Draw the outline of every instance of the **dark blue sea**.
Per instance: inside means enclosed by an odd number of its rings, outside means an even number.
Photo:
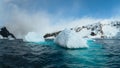
[[[31,43],[14,40],[0,40],[0,68],[120,68],[120,40],[99,40],[95,41],[91,40],[88,40],[87,43],[89,46],[89,48],[71,49],[69,49],[63,48],[54,43],[53,44],[53,40],[48,40],[45,42],[35,43]]]

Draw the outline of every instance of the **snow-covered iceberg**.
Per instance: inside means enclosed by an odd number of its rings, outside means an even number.
[[[30,42],[39,42],[44,41],[44,40],[43,36],[41,36],[38,34],[34,32],[29,32],[25,37],[25,41]]]
[[[87,42],[88,41],[84,40],[81,36],[78,36],[80,35],[73,30],[67,29],[64,30],[60,33],[58,35],[55,39],[54,42],[58,44],[63,47],[68,48],[87,48],[88,47]]]

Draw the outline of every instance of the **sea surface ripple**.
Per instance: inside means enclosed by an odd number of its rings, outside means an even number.
[[[120,40],[101,40],[95,41],[89,40],[87,44],[91,47],[84,49],[68,49],[62,48],[57,45],[54,42],[53,44],[53,40],[49,40],[45,42],[35,43],[22,42],[14,40],[10,41],[11,40],[0,40],[0,68],[119,68],[120,64]]]

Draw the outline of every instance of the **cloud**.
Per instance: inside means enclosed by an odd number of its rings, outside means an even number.
[[[9,17],[8,22],[5,24],[10,30],[11,31],[17,35],[20,35],[18,36],[22,35],[23,35],[23,36],[29,32],[34,31],[40,33],[46,33],[44,32],[48,30],[52,30],[50,27],[50,15],[49,17],[46,13],[42,12],[37,13],[33,14],[32,15],[27,13],[28,12],[17,10],[15,10],[15,11],[11,13],[11,17]]]
[[[65,28],[73,28],[77,26],[80,26],[90,24],[96,23],[96,22],[100,21],[113,20],[111,19],[98,19],[90,17],[77,18],[75,17],[68,17],[70,18],[61,17],[61,15],[63,15],[61,12],[57,14],[51,14],[46,11],[42,10],[44,11],[38,11],[34,13],[30,13],[29,10],[25,9],[21,9],[17,4],[12,2],[13,1],[15,0],[6,0],[6,3],[8,3],[4,6],[8,5],[6,6],[10,9],[8,10],[9,9],[5,9],[3,15],[4,13],[4,17],[1,18],[5,20],[4,26],[8,26],[7,27],[10,31],[11,32],[15,34],[15,36],[19,37],[17,38],[22,38],[29,32],[38,32],[36,33],[44,35],[46,33],[62,30]],[[25,2],[27,0],[21,0]],[[9,11],[6,11],[7,10]]]
[[[87,24],[96,23],[98,20],[91,18],[87,18],[87,17],[79,19],[75,18],[66,19],[60,18],[55,21],[54,19],[56,18],[54,16],[49,14],[50,13],[44,12],[39,12],[32,14],[31,14],[24,10],[21,11],[21,10],[17,8],[15,9],[13,10],[15,11],[12,11],[5,24],[6,27],[7,25],[7,28],[19,38],[21,38],[25,36],[28,32],[36,32],[43,35],[46,33],[48,33],[56,31],[63,30],[65,28],[72,28],[78,26],[86,25]],[[55,25],[54,22],[57,22]]]
[[[36,13],[31,14],[26,11],[27,10],[22,10],[17,7],[14,7],[14,8],[10,14],[9,15],[7,19],[6,18],[6,23],[3,25],[7,26],[7,28],[19,38],[21,38],[25,36],[28,32],[36,32],[43,35],[46,33],[54,32],[55,31],[63,30],[65,28],[73,28],[71,27],[81,26],[86,24],[95,23],[97,20],[91,18],[87,18],[87,17],[79,19],[80,18],[76,19],[78,18],[71,18],[67,19],[66,17],[66,19],[60,18],[56,16],[55,16],[43,11],[44,12],[40,11]],[[56,17],[58,18],[55,18]]]

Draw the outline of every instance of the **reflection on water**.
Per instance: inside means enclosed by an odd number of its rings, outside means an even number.
[[[11,42],[7,41],[3,42],[0,42],[0,68],[34,68],[68,68],[82,68],[80,67],[89,68],[95,68],[112,67],[110,68],[119,67],[120,65],[120,58],[119,60],[120,54],[120,44],[119,40],[98,40],[95,42],[91,40],[88,41],[88,44],[90,47],[86,49],[68,49],[62,48],[57,45],[54,42],[53,44],[53,40],[48,40],[45,42],[38,43],[34,43],[16,42]]]

